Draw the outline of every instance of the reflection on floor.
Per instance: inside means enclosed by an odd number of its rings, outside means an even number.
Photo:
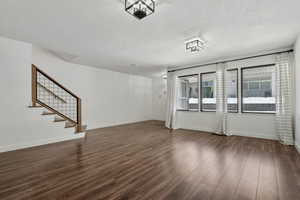
[[[254,199],[269,200],[273,199],[292,200],[300,199],[300,157],[294,148],[281,145],[275,141],[233,136],[229,137],[184,130],[177,130],[170,133],[160,122],[151,121],[140,123],[96,130],[89,132],[86,139],[65,142],[0,154],[0,200],[10,199],[14,200],[21,199],[40,200],[53,199],[80,199],[84,200],[93,199],[117,199],[121,200],[130,199],[142,200],[147,199],[190,200],[205,200],[210,199],[233,200]]]

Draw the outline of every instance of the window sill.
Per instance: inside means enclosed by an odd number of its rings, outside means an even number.
[[[240,112],[236,111],[227,111],[227,113],[234,114],[238,114]]]
[[[199,110],[188,110],[178,109],[175,111],[186,112],[199,112]]]
[[[215,114],[216,110],[201,110],[201,112],[208,112],[213,113],[214,112]]]
[[[240,113],[245,114],[265,114],[274,115],[277,113],[275,112],[265,112],[251,111],[243,111]]]

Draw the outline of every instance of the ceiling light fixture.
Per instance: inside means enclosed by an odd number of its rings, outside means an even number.
[[[155,1],[153,0],[125,0],[125,8],[126,12],[127,12],[135,17],[140,20],[154,13],[155,11]]]
[[[197,37],[186,41],[185,43],[186,47],[186,51],[195,52],[197,52],[205,48],[206,44],[206,41],[199,37]]]

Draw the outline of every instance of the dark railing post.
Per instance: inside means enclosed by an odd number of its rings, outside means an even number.
[[[77,119],[76,132],[81,132],[82,124],[82,117],[81,108],[82,110],[81,99],[79,98],[77,98]]]
[[[37,70],[35,66],[33,64],[32,67],[32,83],[31,88],[32,86],[31,90],[32,88],[32,106],[37,106]]]

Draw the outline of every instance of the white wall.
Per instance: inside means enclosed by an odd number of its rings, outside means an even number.
[[[32,45],[25,43],[11,40],[0,37],[0,67],[1,65],[0,82],[1,99],[0,108],[1,112],[0,119],[0,152],[12,150],[32,146],[81,137],[85,134],[74,135],[74,130],[68,129],[70,130],[64,129],[64,125],[60,123],[57,124],[53,123],[53,118],[40,116],[43,110],[39,109],[29,109],[28,107],[31,97],[31,65]]]
[[[152,119],[152,79],[139,76],[99,69],[66,62],[58,58],[42,48],[33,47],[32,59],[34,64],[53,77],[64,86],[69,89],[82,98],[83,119],[83,123],[88,125],[88,127],[92,129],[102,127],[148,120]]]
[[[85,134],[75,135],[73,129],[64,129],[64,123],[53,123],[53,116],[45,117],[41,115],[42,109],[36,109],[28,108],[31,97],[31,63],[35,64],[69,89],[82,98],[83,110],[83,122],[90,128],[96,128],[120,124],[140,121],[152,119],[152,80],[147,78],[98,69],[65,62],[42,49],[34,47],[30,44],[12,40],[0,37],[0,64],[1,68],[0,81],[1,100],[0,107],[1,112],[0,119],[0,152],[65,140],[82,137]]]
[[[296,146],[300,153],[300,34],[295,45],[295,53],[296,71],[295,76],[296,94],[296,108],[295,125],[295,129],[296,127],[295,134],[295,139]]]
[[[272,139],[278,139],[278,138],[275,132],[275,115],[271,114],[230,113],[229,112],[227,120],[227,130],[229,134],[253,137]],[[211,132],[214,132],[216,128],[216,113],[212,112],[194,112],[178,111],[176,114],[176,128],[180,128],[196,130]],[[274,56],[266,56],[268,57],[263,57],[231,63],[227,68],[237,68],[270,64],[274,63]],[[205,72],[211,72],[216,71],[216,65],[211,65],[209,66],[202,67],[186,70],[176,72],[176,75],[180,76],[184,75],[193,74],[197,74]],[[239,92],[241,92],[241,88],[239,88]],[[239,76],[239,82],[241,79]],[[238,105],[241,107],[241,104]]]
[[[167,80],[162,78],[163,77],[152,78],[152,97],[153,109],[152,116],[154,120],[158,120],[165,121],[166,115],[166,107],[167,89],[167,83],[166,85]]]

